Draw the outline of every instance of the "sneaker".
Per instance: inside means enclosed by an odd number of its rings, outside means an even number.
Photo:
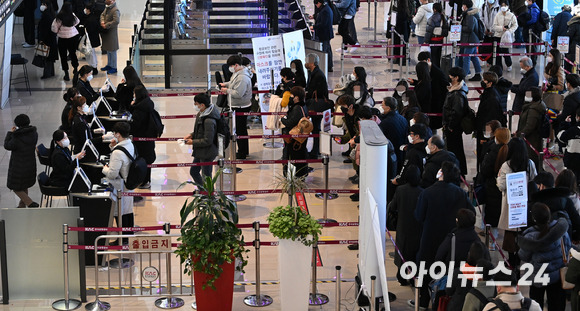
[[[146,182],[148,183],[145,183],[139,186],[139,189],[150,189],[151,187],[151,186],[150,182]]]
[[[237,154],[236,152],[236,159],[241,160],[245,160],[247,156],[248,155],[242,154],[238,152]]]
[[[338,48],[334,50],[337,52],[341,52],[342,48]],[[344,49],[345,53],[347,50],[348,49]]]
[[[31,48],[36,46],[33,44],[23,43],[22,46],[24,48]]]
[[[101,68],[101,71],[107,71],[111,69],[111,67],[107,65],[107,66]]]
[[[353,194],[350,197],[350,199],[354,202],[358,202],[359,200],[359,194],[357,193]]]
[[[343,152],[342,151],[341,155],[347,157],[350,155],[350,151],[348,150]]]
[[[407,305],[413,308],[415,308],[415,301],[413,300],[408,300],[407,303]],[[426,308],[424,307],[419,307],[419,310],[426,310]]]
[[[34,202],[32,203],[27,207],[30,208],[38,208],[40,207],[38,203]]]
[[[351,47],[350,49],[350,53],[356,52],[355,51],[359,48],[356,47]],[[355,45],[359,45],[361,44],[357,42]]]
[[[133,202],[136,203],[142,202],[144,199],[144,197],[142,196],[137,196],[133,197]]]
[[[467,81],[481,81],[482,79],[481,75],[478,73],[476,73],[472,78]]]
[[[359,249],[359,245],[357,244],[351,244],[346,247],[350,250],[357,250]]]
[[[507,69],[508,72],[511,72],[513,68],[511,67],[513,66],[508,66]]]
[[[352,163],[352,159],[348,158],[344,160],[343,159],[343,163]]]
[[[349,181],[350,179],[352,181],[357,179],[358,177],[358,175],[356,174],[353,176],[349,177]]]
[[[111,68],[106,72],[109,74],[113,74],[117,73],[117,69],[115,68]]]

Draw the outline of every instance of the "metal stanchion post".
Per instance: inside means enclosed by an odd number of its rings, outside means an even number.
[[[329,299],[327,295],[317,293],[317,254],[318,246],[316,242],[313,246],[312,259],[312,291],[309,296],[309,305],[322,305],[328,303]]]
[[[394,43],[394,28],[395,27],[391,26],[391,40],[390,45],[393,45]],[[391,58],[390,61],[390,72],[393,73],[394,71],[394,58]],[[389,49],[387,46],[387,50]],[[392,46],[391,49],[393,49]],[[395,55],[390,55],[393,56]],[[392,54],[394,54],[393,52]]]
[[[336,311],[340,311],[341,309],[341,303],[340,305],[341,297],[341,266],[337,266],[335,267],[336,271],[336,294],[335,301],[336,301],[335,305],[335,309]]]
[[[406,77],[409,77],[410,70],[409,69],[411,57],[410,59],[410,50],[409,43],[407,42],[402,43],[407,46],[404,48],[406,49],[405,58],[406,58],[405,63],[406,61]],[[405,38],[402,38],[402,42],[403,40]]]
[[[169,252],[170,253],[166,253],[166,269],[167,291],[168,297],[159,298],[155,302],[155,306],[162,309],[173,309],[182,307],[184,304],[184,300],[180,298],[172,296],[172,281],[171,257],[173,253]],[[170,227],[171,229],[170,223],[165,223],[163,227],[164,227],[165,234],[170,234]]]
[[[225,159],[222,158],[218,159],[218,165],[219,169],[221,172],[219,176],[219,188],[221,191],[225,191],[224,187],[223,174],[224,164],[224,160]]]
[[[374,38],[374,42],[377,42],[377,11],[378,1],[376,0],[374,2]]]
[[[341,78],[344,74],[344,43],[345,42],[341,43]]]
[[[334,199],[338,196],[336,195],[330,198],[330,194],[327,192],[323,193],[316,193],[315,196],[320,199],[323,198],[323,217],[317,221],[320,223],[336,223],[337,221],[333,219],[327,218],[328,200],[330,199]],[[329,185],[328,187],[329,171],[329,155],[323,155],[324,179],[324,189],[328,191]]]
[[[492,245],[490,243],[491,226],[490,224],[486,224],[485,229],[485,241],[486,245],[490,251],[491,249],[492,251]]]
[[[127,258],[127,259],[123,258],[123,254],[121,251],[120,258],[111,259],[108,263],[109,267],[115,269],[122,269],[131,267],[134,263],[132,259]],[[118,228],[123,228],[122,213],[122,193],[125,191],[124,184],[122,184],[121,189],[117,189],[116,195],[117,197],[117,222]],[[123,238],[118,238],[118,245],[123,245]],[[124,233],[121,231],[121,235]],[[121,274],[118,275],[121,277]]]
[[[94,248],[95,276],[95,301],[86,305],[85,308],[88,311],[105,311],[110,309],[110,303],[102,301],[100,301],[99,296],[99,285],[98,262],[99,264],[98,257],[98,239],[96,239],[94,244],[95,248]]]
[[[514,114],[512,110],[509,110],[508,113],[508,127],[510,131],[511,133],[512,131],[512,124],[513,114]]]
[[[273,300],[270,296],[261,294],[261,289],[260,266],[260,239],[259,235],[260,227],[260,222],[253,222],[253,227],[255,231],[255,238],[254,242],[256,261],[256,295],[250,295],[244,298],[244,303],[249,306],[258,307],[268,306],[268,305],[272,304]]]
[[[371,14],[371,0],[369,0],[367,1],[368,5],[368,22],[367,27],[363,27],[363,30],[367,30],[369,31],[374,29],[370,26]]]
[[[370,309],[371,311],[375,311],[377,310],[376,306],[375,289],[376,276],[372,275],[371,278],[371,284],[370,303]],[[416,300],[415,304],[419,303]]]
[[[492,65],[494,66],[496,65],[497,55],[497,42],[495,41],[493,42],[492,59]]]
[[[545,170],[544,167],[543,158],[544,160],[544,152],[542,151],[540,151],[538,156],[539,170],[537,171],[542,172]]]
[[[52,308],[56,310],[63,311],[74,310],[79,308],[82,304],[80,300],[74,299],[69,299],[69,278],[68,255],[68,225],[64,223],[63,228],[63,259],[64,281],[64,298],[56,301],[52,303]]]
[[[237,165],[233,161],[232,165],[232,187],[234,192],[237,191],[237,175],[238,171],[237,169]],[[234,201],[239,202],[237,201],[242,201],[246,200],[246,196],[242,195],[233,195],[232,197]],[[232,144],[235,145],[237,140],[237,136],[235,133],[232,137]],[[235,162],[235,150],[234,148],[230,149],[234,151],[231,152],[234,153],[232,158],[233,158]],[[234,115],[235,117],[235,113],[234,111]]]
[[[415,300],[415,306],[414,310],[417,311],[419,311],[419,288],[415,287],[415,291],[414,295],[415,299],[414,302]]]

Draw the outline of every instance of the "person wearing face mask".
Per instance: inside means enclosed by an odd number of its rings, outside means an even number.
[[[4,148],[10,152],[10,159],[7,172],[7,188],[13,191],[20,200],[17,208],[35,207],[39,207],[39,204],[33,201],[28,195],[28,189],[36,183],[36,160],[35,149],[38,139],[37,127],[30,125],[30,120],[28,116],[24,114],[19,114],[14,120],[14,125],[11,130],[7,132],[4,142]]]
[[[525,101],[523,108],[518,124],[516,135],[520,136],[523,135],[531,145],[537,150],[541,150],[542,146],[543,140],[540,134],[540,131],[547,108],[542,100],[541,90],[539,87],[535,87],[530,90],[531,96],[530,98],[527,91]],[[540,159],[536,153],[528,145],[528,151],[529,157],[534,163],[538,167]]]
[[[87,65],[83,65],[77,73],[73,78],[73,82],[76,86],[77,89],[81,95],[87,99],[87,102],[91,103],[97,100],[100,96],[100,92],[95,91],[92,87],[90,82],[93,78],[93,67]],[[104,92],[109,89],[105,86],[100,89]]]
[[[490,43],[494,41],[494,33],[493,29],[494,21],[496,16],[500,10],[500,5],[497,0],[485,0],[480,10],[481,14],[481,19],[485,28],[483,43]],[[491,53],[494,47],[490,46],[480,46],[478,52],[479,53]],[[493,61],[492,56],[488,56],[486,60],[488,65],[492,65]]]
[[[544,78],[545,82],[544,87],[547,92],[553,92],[557,93],[564,90],[564,83],[565,77],[563,68],[560,66],[561,62],[561,54],[559,50],[555,49],[551,49],[546,59],[546,65],[544,71]]]
[[[129,108],[132,116],[130,133],[135,137],[145,137],[156,138],[158,133],[156,128],[151,118],[155,110],[153,102],[149,96],[147,89],[144,86],[140,85],[135,87],[134,92],[134,100]],[[153,164],[156,158],[155,145],[155,141],[139,141],[133,143],[139,155],[145,160],[147,164]],[[141,189],[151,189],[151,168],[147,168],[147,172],[144,181],[139,187]]]
[[[413,165],[421,169],[423,168],[423,163],[426,156],[426,145],[425,138],[427,130],[426,126],[422,124],[415,124],[409,128],[409,135],[407,136],[409,144],[406,145],[406,149],[404,161],[401,169],[399,173],[395,178],[391,180],[391,183],[395,185],[401,185],[406,183],[407,181],[404,179],[405,171],[409,166]]]
[[[212,162],[218,154],[217,135],[217,121],[220,117],[220,113],[219,108],[211,104],[211,98],[205,94],[199,94],[194,97],[194,104],[199,110],[195,120],[194,131],[184,138],[185,144],[192,145],[192,151],[193,163]],[[203,184],[205,176],[212,177],[213,166],[191,166],[190,173],[195,183]],[[203,179],[200,172],[204,175]]]
[[[405,94],[409,88],[409,84],[408,81],[404,80],[400,80],[397,84],[395,88],[395,90],[392,97],[396,99],[397,101],[397,110],[400,111],[404,108],[403,107],[402,99]]]
[[[481,161],[489,151],[490,147],[495,143],[494,136],[496,130],[502,127],[502,124],[497,120],[491,120],[485,124],[485,129],[483,133],[483,138],[479,142],[481,145]],[[480,155],[478,153],[478,161],[480,161],[479,158]],[[478,166],[478,172],[480,167]]]
[[[525,4],[527,8],[527,12],[521,15],[518,15],[518,19],[523,26],[522,33],[524,42],[530,43],[534,43],[538,42],[538,38],[541,38],[541,32],[538,28],[541,16],[540,17],[541,10],[537,3],[536,5],[536,0],[525,0]],[[538,51],[537,46],[527,46],[527,53],[534,53]],[[531,57],[534,68],[536,64],[537,55],[532,55]],[[530,39],[530,31],[533,33]]]
[[[401,146],[408,143],[407,137],[408,131],[408,121],[398,113],[396,106],[397,103],[394,97],[384,97],[382,104],[382,108],[384,112],[379,127],[387,139],[393,144],[397,157],[397,167],[401,169],[404,159],[404,151],[401,150]]]
[[[349,148],[341,154],[347,158],[342,162],[347,163],[353,163],[349,156],[351,151],[349,142],[351,138],[355,137],[359,134],[358,131],[358,126],[360,111],[360,106],[355,104],[355,99],[350,95],[346,94],[337,98],[337,103],[340,107],[340,112],[344,113],[343,121],[344,135],[340,137],[335,137],[334,140],[339,144],[347,144]],[[352,180],[353,178],[357,176],[353,176]]]
[[[461,19],[461,42],[466,43],[481,43],[477,33],[479,25],[478,20],[480,19],[479,14],[479,9],[473,7],[473,3],[472,0],[463,0],[463,11]],[[474,63],[475,75],[468,81],[481,81],[481,72],[482,72],[479,60],[479,58],[474,56],[465,56],[456,58],[455,65],[457,67],[462,67],[466,75],[470,75],[470,61]],[[460,54],[475,54],[478,49],[474,46],[465,46],[460,48]]]
[[[418,104],[417,94],[415,90],[408,90],[405,94],[402,99],[403,108],[400,110],[400,114],[408,121],[412,120],[415,113],[421,111],[422,107]]]
[[[119,111],[126,111],[131,105],[132,100],[133,102],[134,91],[137,86],[144,86],[139,76],[133,66],[129,65],[123,69],[124,80],[123,78],[117,87],[117,91],[114,96],[118,103],[119,107]]]
[[[249,112],[251,109],[252,85],[251,78],[251,74],[247,67],[242,65],[242,58],[236,54],[228,58],[227,63],[229,70],[233,74],[230,81],[220,84],[222,93],[227,93],[230,101],[230,106],[236,113],[235,122],[236,126],[235,131],[237,135],[247,135],[247,116],[240,115],[240,112]],[[249,142],[245,139],[239,139],[237,142],[237,150],[236,159],[245,159],[249,153]]]
[[[448,92],[447,86],[449,85],[448,77],[435,62],[430,61],[435,58],[427,51],[419,52],[418,59],[419,62],[427,62],[429,69],[429,73],[431,84],[429,97],[430,95],[431,102],[431,111],[424,111],[426,112],[441,113],[443,108],[444,102]],[[442,127],[442,118],[433,116],[430,120],[430,128],[434,131]],[[422,100],[419,101],[424,110],[425,109]]]
[[[459,166],[463,175],[467,175],[467,167],[463,143],[463,129],[461,126],[461,121],[467,110],[469,108],[467,98],[468,88],[464,81],[465,73],[461,67],[452,67],[449,72],[449,76],[451,84],[448,88],[449,92],[447,95],[443,108],[443,116],[442,120],[443,126],[443,132],[448,150],[454,153],[457,157],[460,164]]]
[[[70,55],[71,63],[73,70],[73,75],[76,74],[79,66],[78,59],[76,55],[76,51],[78,46],[78,42],[77,38],[79,33],[76,27],[80,22],[76,15],[72,12],[72,4],[69,2],[65,2],[51,25],[51,31],[57,34],[58,40],[58,48],[62,69],[65,74],[63,78],[64,81],[70,81],[69,72],[68,58]]]
[[[515,94],[512,109],[515,112],[521,112],[524,104],[524,99],[526,91],[530,91],[532,87],[537,87],[539,84],[539,78],[537,73],[533,65],[532,60],[528,57],[522,57],[519,62],[520,68],[521,68],[520,72],[523,76],[521,79],[519,84],[515,84],[511,87],[510,91]]]
[[[71,109],[69,113],[69,119],[71,123],[71,139],[74,146],[73,151],[76,154],[82,151],[86,140],[89,139],[95,144],[100,144],[103,140],[103,136],[99,134],[103,132],[99,129],[91,130],[90,126],[85,117],[90,113],[90,109],[86,102],[85,97],[81,96],[73,98]]]
[[[116,4],[116,0],[105,0],[106,7],[100,16],[100,24],[103,31],[101,32],[102,44],[102,49],[107,52],[107,65],[100,70],[102,71],[107,71],[108,74],[112,74],[117,73],[117,50],[119,49],[118,28],[121,14]]]
[[[294,73],[295,77],[295,84],[296,86],[300,86],[304,88],[306,88],[306,76],[304,71],[304,67],[302,61],[299,59],[295,59],[291,61],[290,66],[292,72]]]
[[[509,0],[499,0],[500,8],[500,12],[496,14],[493,20],[492,30],[493,32],[493,41],[497,42],[497,53],[509,53],[509,47],[500,47],[499,44],[501,42],[501,38],[507,30],[513,35],[514,35],[518,27],[518,22],[516,16],[509,9]],[[512,60],[511,56],[504,56],[503,58],[507,67],[507,71],[512,71]],[[496,65],[502,66],[502,57],[498,56],[496,58]]]
[[[490,143],[484,156],[477,175],[477,185],[483,185],[485,192],[485,196],[478,199],[482,202],[485,202],[484,213],[484,217],[485,223],[490,225],[495,230],[494,234],[496,237],[498,223],[501,211],[502,197],[501,192],[497,186],[496,179],[501,166],[507,160],[508,148],[508,144],[511,138],[511,134],[508,128],[499,128],[494,131],[494,138]]]
[[[375,105],[374,101],[370,95],[368,91],[368,86],[366,81],[367,75],[364,67],[356,66],[354,68],[350,78],[353,82],[348,84],[345,89],[345,93],[354,96],[356,104],[363,106],[373,107]]]
[[[304,117],[308,118],[308,110],[304,102],[305,92],[303,88],[298,86],[295,86],[290,90],[291,96],[289,101],[287,114],[280,121],[284,126],[281,134],[288,135],[291,129],[295,127],[300,121]],[[307,159],[308,155],[306,140],[304,143],[300,143],[294,139],[290,143],[284,142],[283,160],[292,160]],[[296,167],[296,177],[304,177],[308,175],[308,165],[305,163],[297,163],[293,165]],[[286,174],[287,168],[287,164],[284,164],[283,172]]]
[[[575,6],[573,11],[573,15],[566,25],[567,32],[566,35],[569,39],[570,46],[575,46],[580,44],[580,6]],[[569,53],[566,54],[566,58],[573,61],[575,60],[576,54],[575,48],[573,49],[569,49]],[[573,66],[565,62],[564,68],[570,72],[572,71]]]
[[[476,114],[475,125],[477,144],[476,152],[477,156],[477,167],[478,169],[484,156],[482,140],[490,137],[484,137],[486,132],[486,125],[489,121],[496,120],[500,121],[501,125],[506,127],[507,121],[503,113],[500,103],[499,93],[495,87],[494,87],[498,79],[496,74],[492,72],[485,72],[483,75],[483,80],[481,81],[481,85],[484,89],[482,94],[480,96],[480,102]]]
[[[423,124],[426,128],[425,142],[426,141],[427,141],[433,136],[433,132],[430,127],[430,117],[424,113],[422,112],[416,112],[413,117],[414,118],[409,121],[409,126],[411,127],[416,124]]]
[[[40,79],[46,79],[55,76],[54,67],[54,63],[58,58],[58,50],[57,37],[55,33],[51,31],[51,27],[52,23],[56,16],[55,12],[50,1],[46,1],[41,2],[40,10],[41,12],[41,17],[38,26],[38,40],[46,45],[50,47],[49,55],[45,59],[43,74]]]
[[[551,46],[557,46],[557,36],[567,36],[568,27],[567,23],[572,17],[572,7],[567,4],[563,5],[561,9],[562,11],[556,15],[553,21],[553,25],[551,35]]]
[[[495,65],[490,67],[489,71],[495,73],[498,77],[498,81],[495,86],[500,96],[500,105],[504,113],[507,112],[507,103],[508,95],[513,84],[511,81],[503,77],[503,70],[501,65]]]
[[[280,97],[282,97],[284,93],[284,92],[289,91],[295,86],[295,78],[294,74],[291,69],[286,67],[281,69],[280,74],[281,78],[281,82],[277,87],[274,94]]]
[[[425,147],[426,155],[422,177],[420,185],[424,188],[428,187],[435,183],[438,179],[437,174],[440,169],[443,162],[448,161],[454,163],[458,166],[459,162],[456,157],[452,152],[445,150],[445,143],[441,136],[437,135],[433,135],[428,141],[427,145]]]
[[[49,185],[57,187],[68,187],[72,180],[76,163],[76,159],[81,160],[85,155],[85,150],[73,156],[70,150],[70,141],[67,134],[61,130],[56,130],[52,136],[50,155],[52,170],[49,179]]]
[[[98,75],[98,60],[97,56],[95,52],[95,48],[101,46],[101,42],[99,33],[100,25],[100,16],[95,9],[95,1],[91,1],[84,5],[84,9],[80,19],[83,26],[88,37],[92,48],[92,52],[87,55],[87,61],[89,65],[93,67],[93,75]]]
[[[457,185],[460,177],[460,172],[457,166],[452,162],[444,161],[437,173],[437,181],[431,186],[425,189],[419,196],[414,215],[416,220],[422,227],[422,231],[419,249],[416,258],[417,262],[424,261],[426,268],[431,266],[435,261],[438,249],[448,234],[452,232],[456,225],[456,215],[460,209],[466,209],[475,214],[475,211],[469,200],[467,193]],[[419,303],[420,307],[427,308],[429,304],[429,285],[430,279],[427,275],[423,280],[423,285],[420,290]]]
[[[333,72],[333,58],[332,56],[333,52],[330,43],[330,39],[334,38],[333,23],[333,13],[332,9],[328,6],[327,0],[314,0],[315,7],[319,10],[316,16],[314,25],[310,29],[314,31],[314,35],[322,44],[322,51],[327,53],[328,59],[328,72]]]
[[[562,109],[560,113],[554,121],[553,126],[554,130],[556,133],[565,129],[568,127],[565,123],[570,121],[571,125],[577,125],[576,118],[577,114],[576,113],[577,109],[580,108],[580,76],[577,74],[567,74],[566,77],[566,87],[568,92],[565,95]]]
[[[65,94],[63,94],[63,99],[66,103],[61,114],[61,124],[59,128],[59,129],[64,131],[67,133],[71,133],[71,124],[69,121],[69,114],[72,106],[72,102],[75,97],[80,96],[81,96],[76,88],[72,87],[73,88],[69,88]]]
[[[576,111],[574,117],[575,123],[571,122],[573,118],[569,117],[561,125],[561,131],[557,135],[558,141],[566,145],[565,151],[563,159],[564,166],[568,169],[572,170],[576,176],[580,176],[580,127],[577,125],[580,125],[580,106]]]
[[[414,86],[413,96],[409,90],[406,95],[411,99],[415,96],[419,110],[429,113],[436,113],[442,110],[434,110],[432,106],[432,100],[431,87],[432,89],[431,78],[429,68],[429,64],[426,62],[419,61],[416,66],[416,70],[417,78],[416,80],[409,78],[410,84]],[[412,118],[412,115],[405,117],[408,119]],[[401,114],[405,115],[404,113]]]

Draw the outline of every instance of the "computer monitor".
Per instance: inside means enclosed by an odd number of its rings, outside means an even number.
[[[77,161],[77,166],[74,173],[70,185],[69,183],[68,191],[71,193],[91,193],[92,184],[90,180],[83,170],[78,165],[78,159]]]
[[[95,116],[110,116],[113,110],[112,109],[110,105],[106,99],[102,94],[102,90],[99,98],[94,102],[95,106],[94,111]]]
[[[99,153],[97,149],[93,143],[90,139],[86,139],[86,140],[82,148],[82,150],[86,152],[86,153],[83,159],[83,162],[96,162],[99,158]]]

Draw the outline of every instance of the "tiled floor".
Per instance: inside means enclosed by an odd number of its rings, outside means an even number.
[[[0,132],[6,132],[13,126],[12,121],[15,116],[21,113],[29,114],[32,123],[39,128],[39,143],[49,144],[53,130],[58,126],[63,105],[62,94],[70,84],[61,80],[61,71],[57,68],[57,77],[40,81],[41,70],[29,64],[29,71],[33,91],[32,96],[20,89],[12,90],[10,101],[6,108],[0,111]],[[135,205],[136,223],[141,226],[157,225],[167,222],[179,224],[179,210],[184,197],[154,197]],[[345,245],[323,245],[320,250],[324,266],[318,269],[318,279],[329,280],[335,276],[335,265],[342,265],[343,278],[352,279],[356,272],[357,252],[347,250]],[[243,165],[244,172],[238,175],[237,190],[273,189],[273,176],[281,173],[281,165]],[[278,195],[249,195],[247,200],[239,203],[240,223],[265,222],[269,212],[273,207],[286,203],[284,198],[281,202]],[[140,21],[144,0],[118,1],[123,16],[119,31],[121,47],[119,51],[119,73],[126,59],[133,24]],[[381,60],[345,60],[345,73],[350,71],[354,65],[367,67],[369,85],[376,87],[393,87],[399,74],[384,73],[389,63]],[[151,192],[174,191],[180,183],[190,178],[188,168],[158,168],[153,170]],[[340,153],[345,147],[334,145],[331,159],[329,184],[331,189],[356,189],[346,178],[353,174],[350,164],[343,164]],[[182,163],[191,161],[191,150],[174,142],[161,142],[156,144],[157,163]],[[193,98],[173,98],[154,98],[156,107],[161,115],[190,114],[193,109]],[[352,203],[346,194],[329,203],[329,217],[342,221],[357,221],[358,214],[357,203]],[[407,310],[406,300],[414,296],[410,288],[398,286],[395,276],[396,269],[391,258],[387,256],[386,265],[390,291],[397,293],[398,299],[391,304],[392,310]],[[153,297],[140,298],[112,298],[102,299],[111,303],[113,310],[156,310]],[[273,247],[263,247],[261,255],[261,275],[263,281],[278,281],[277,250]],[[165,120],[166,130],[164,137],[181,137],[192,131],[193,121],[187,119]],[[0,310],[49,310],[52,300],[30,300],[18,301],[12,300],[10,305],[0,306]],[[264,149],[260,140],[251,140],[250,159],[280,159],[282,149]],[[323,229],[324,239],[357,239],[358,229],[353,227]],[[362,30],[366,25],[367,5],[363,4],[356,18],[359,40],[363,43],[373,38],[372,32]],[[318,286],[319,291],[329,296],[331,302],[323,307],[312,307],[308,310],[334,310],[337,302],[335,295],[335,283],[323,283]],[[340,304],[348,310],[355,310],[354,298],[355,292],[352,282],[343,283]],[[474,141],[469,137],[464,137],[470,179],[475,173]],[[234,310],[251,310],[242,303],[243,297],[254,292],[254,286],[246,286],[234,294]],[[15,196],[3,184],[0,188],[0,203],[3,208],[17,206]],[[314,164],[315,171],[307,179],[311,188],[323,188],[322,164]],[[279,310],[278,285],[262,285],[262,292],[274,297],[274,304],[264,310]],[[5,182],[10,153],[0,147],[0,182]],[[317,218],[322,217],[322,202],[311,195],[306,196],[311,213]],[[31,59],[34,51],[18,48],[22,37],[21,26],[15,26],[15,51]],[[254,281],[255,270],[254,251],[249,253],[249,263],[241,281]],[[329,85],[333,86],[340,75],[339,55],[335,53],[335,72],[329,75]],[[93,86],[101,85],[105,78],[101,72],[92,82]],[[31,197],[36,200],[40,199],[39,187],[35,186],[31,190]],[[254,233],[249,229],[244,229],[245,241],[252,241]],[[519,70],[505,74],[513,81],[519,80]],[[266,230],[261,230],[262,241],[274,241]],[[94,286],[93,270],[88,269],[89,287]],[[121,73],[109,77],[116,84],[123,78]],[[382,3],[379,3],[378,26],[382,25]],[[336,37],[332,42],[334,49],[340,46],[340,37]],[[185,297],[186,309],[194,301],[194,297]],[[394,251],[393,245],[387,239],[387,252]],[[55,205],[65,206],[64,200],[56,200]],[[99,64],[104,64],[107,56],[100,56]],[[306,2],[308,12],[312,12],[312,3]],[[262,130],[252,129],[250,134],[260,134]],[[376,94],[374,98],[378,99],[388,94]],[[370,53],[384,53],[382,49]],[[474,91],[468,97],[478,96]],[[359,49],[358,54],[367,53]],[[21,72],[16,68],[15,76]],[[480,84],[470,83],[470,87]]]

